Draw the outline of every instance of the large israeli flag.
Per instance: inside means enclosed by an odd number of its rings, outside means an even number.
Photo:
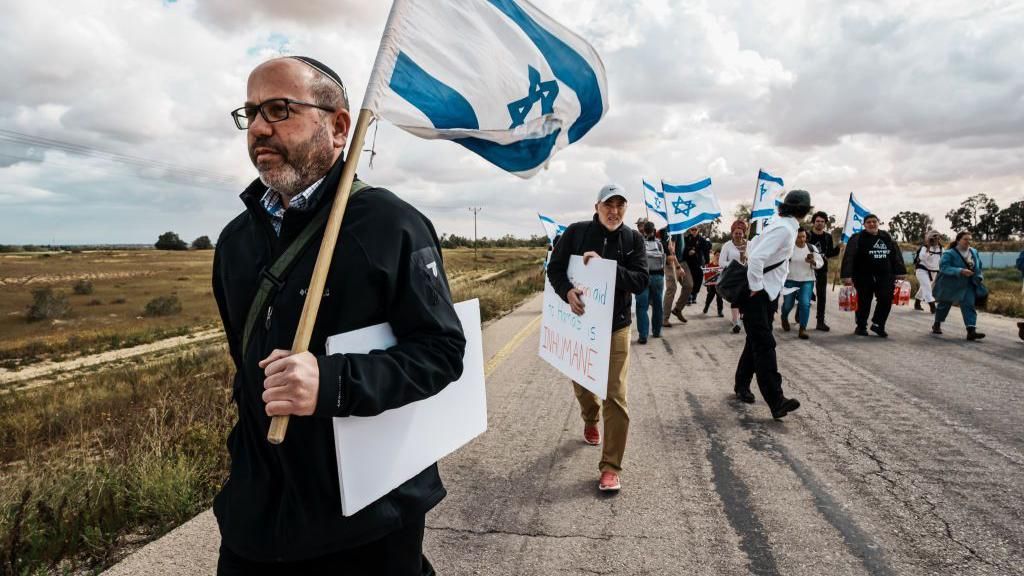
[[[759,170],[757,185],[751,211],[751,220],[754,221],[770,218],[776,213],[776,200],[784,187],[784,183],[782,179],[771,175],[763,170]]]
[[[757,235],[759,235],[778,218],[778,207],[784,203],[781,197],[776,197],[773,204],[773,210],[771,214],[760,219],[760,224],[758,227]]]
[[[453,140],[505,170],[525,178],[540,170],[556,151],[577,141],[593,128],[608,110],[606,79],[603,64],[591,45],[524,0],[394,0],[362,108],[422,138]]]
[[[651,184],[644,180],[642,180],[644,199],[647,210],[648,219],[652,221],[659,230],[668,225],[668,221],[665,201],[661,193]]]
[[[869,210],[855,198],[854,194],[851,191],[847,214],[842,233],[842,242],[847,243],[852,236],[862,230],[864,225],[864,218],[870,214]]]
[[[552,218],[538,213],[538,216],[545,231],[545,232],[549,239],[549,243],[553,245],[556,238],[562,234],[566,230],[566,226],[559,223]]]
[[[669,224],[669,233],[676,234],[684,232],[690,228],[715,219],[722,215],[718,201],[711,189],[711,178],[707,179],[695,183],[679,185],[667,183],[662,179],[662,191],[666,204],[667,217]]]

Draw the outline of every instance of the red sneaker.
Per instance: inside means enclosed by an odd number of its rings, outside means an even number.
[[[619,491],[621,487],[619,476],[617,473],[610,471],[606,471],[601,474],[599,485],[599,490],[604,491]]]
[[[583,434],[585,442],[590,445],[597,445],[600,443],[601,439],[600,431],[596,425],[585,425]]]

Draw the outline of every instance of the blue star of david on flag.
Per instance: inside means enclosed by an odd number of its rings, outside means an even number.
[[[681,214],[686,217],[689,217],[692,210],[696,207],[696,203],[690,200],[686,200],[680,197],[672,204],[676,214]]]
[[[764,197],[767,192],[767,188],[763,182],[759,182],[759,200],[762,201],[764,200]]]
[[[712,221],[721,216],[721,212],[718,201],[711,189],[711,178],[706,179],[692,184],[673,185],[662,180],[662,192],[666,202],[673,209],[668,212],[669,232],[673,234],[678,234],[703,223]]]
[[[527,97],[512,102],[507,105],[512,122],[509,129],[511,129],[524,124],[527,117],[537,102],[541,102],[541,114],[545,115],[553,113],[554,103],[559,91],[557,80],[551,80],[542,82],[540,72],[528,65],[528,75],[530,83]]]

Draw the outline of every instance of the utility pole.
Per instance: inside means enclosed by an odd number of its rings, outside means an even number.
[[[482,207],[470,207],[469,211],[473,212],[474,218],[474,263],[476,263],[477,259],[477,215],[482,209]]]

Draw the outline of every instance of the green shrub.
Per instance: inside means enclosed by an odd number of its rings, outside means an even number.
[[[148,317],[159,317],[175,315],[181,312],[182,309],[180,301],[176,295],[171,295],[167,296],[162,296],[152,299],[147,303],[143,314]]]
[[[89,280],[83,279],[79,279],[73,286],[73,290],[74,294],[79,295],[88,295],[93,293],[94,289],[93,283]]]
[[[70,306],[64,293],[60,292],[54,292],[51,287],[43,287],[32,290],[33,302],[30,306],[27,315],[27,320],[30,322],[66,317],[70,312]]]

